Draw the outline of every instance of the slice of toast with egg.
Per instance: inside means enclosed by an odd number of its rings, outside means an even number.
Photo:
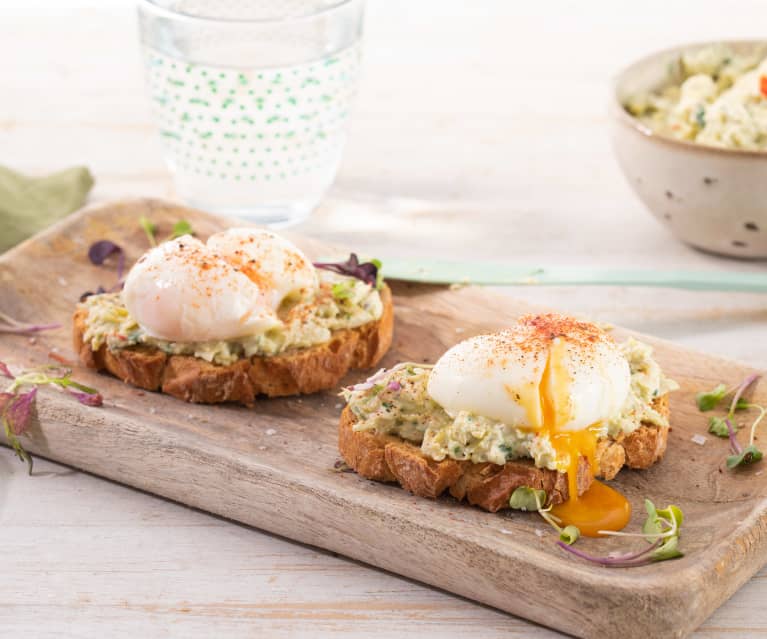
[[[475,463],[446,459],[436,461],[428,457],[415,444],[394,436],[354,430],[356,418],[347,405],[343,411],[339,428],[339,450],[344,460],[355,472],[368,479],[389,483],[397,483],[410,492],[421,497],[436,498],[447,490],[454,497],[491,512],[508,508],[511,495],[515,489],[524,486],[545,490],[550,497],[550,504],[561,504],[569,499],[568,474],[536,467],[531,460],[524,459],[509,461],[502,465],[487,462]],[[609,480],[614,478],[624,465],[634,469],[647,469],[662,458],[666,449],[669,428],[643,425],[629,435],[601,441],[597,449],[599,473],[596,477]],[[583,494],[591,485],[594,478],[586,457],[580,457],[577,476],[578,494]],[[656,399],[657,410],[668,417],[668,397]]]
[[[619,345],[597,325],[558,315],[528,315],[506,331],[470,338],[448,350],[433,366],[416,363],[401,363],[343,391],[347,403],[339,423],[339,450],[347,465],[365,478],[394,483],[419,496],[436,498],[445,492],[491,512],[508,508],[515,489],[525,487],[546,491],[545,501],[564,522],[578,525],[584,534],[597,533],[590,520],[607,529],[620,529],[628,520],[630,509],[624,497],[596,479],[612,480],[624,466],[644,470],[663,458],[667,446],[670,414],[668,393],[678,386],[662,374],[649,346],[631,338]]]
[[[390,347],[393,333],[393,310],[391,290],[379,279],[374,264],[344,263],[314,266],[299,249],[273,233],[248,229],[233,229],[210,237],[207,244],[188,236],[167,242],[144,255],[132,268],[121,292],[88,296],[76,309],[73,319],[73,339],[76,352],[85,366],[109,372],[124,382],[146,390],[160,391],[194,403],[238,402],[249,405],[260,395],[272,397],[311,393],[336,386],[349,369],[373,367]]]

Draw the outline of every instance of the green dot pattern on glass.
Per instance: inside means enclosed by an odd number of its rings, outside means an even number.
[[[345,140],[346,121],[356,84],[360,61],[360,48],[356,45],[327,58],[292,67],[243,69],[221,68],[182,62],[152,49],[145,49],[149,88],[159,124],[161,139],[174,169],[189,174],[227,180],[252,182],[294,179],[299,176],[309,177],[313,173],[325,173],[339,163]]]

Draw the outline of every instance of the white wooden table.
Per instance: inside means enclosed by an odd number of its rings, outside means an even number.
[[[460,0],[369,0],[365,69],[344,166],[329,200],[301,231],[373,254],[485,257],[519,263],[675,267],[762,271],[765,265],[715,259],[677,244],[635,201],[612,159],[605,124],[609,77],[622,65],[646,51],[680,42],[727,37],[756,37],[767,18],[767,7],[756,0],[739,0],[736,13],[724,15],[719,2],[647,0],[630,8],[624,3],[514,3],[497,0],[469,4]],[[38,475],[30,479],[8,451],[0,451],[0,546],[3,550],[0,619],[3,637],[273,637],[400,636],[413,631],[425,639],[481,632],[483,637],[557,637],[556,633],[433,589],[50,463],[38,462]],[[38,174],[81,162],[90,166],[98,180],[92,200],[132,195],[173,196],[172,184],[162,162],[143,89],[132,5],[130,1],[0,0],[0,162]],[[660,335],[688,345],[767,367],[767,300],[764,296],[628,289],[517,289],[512,295]],[[704,624],[696,637],[767,636],[767,573],[765,569]]]

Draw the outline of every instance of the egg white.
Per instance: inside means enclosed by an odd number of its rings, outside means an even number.
[[[300,300],[311,299],[318,287],[318,278],[313,264],[302,251],[286,239],[268,231],[246,228],[232,228],[220,233],[215,234],[208,239],[207,245],[251,279],[267,293],[272,309],[276,310],[287,300]]]
[[[580,431],[618,415],[626,400],[630,384],[630,372],[628,364],[616,345],[606,334],[590,325],[588,339],[578,332],[576,324],[572,332],[550,336],[540,327],[521,322],[509,330],[470,338],[449,349],[437,362],[430,376],[428,394],[452,416],[463,410],[494,419],[511,426],[536,430],[545,429],[556,432]],[[554,424],[547,424],[544,407],[547,403],[552,409]]]
[[[190,236],[185,236],[164,243],[148,252],[136,263],[127,276],[123,292],[123,299],[128,310],[142,328],[152,337],[177,342],[200,342],[212,340],[223,340],[261,333],[280,323],[272,308],[270,297],[252,281],[200,241]]]

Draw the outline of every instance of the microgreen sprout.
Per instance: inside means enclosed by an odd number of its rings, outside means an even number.
[[[719,384],[712,390],[708,392],[699,392],[696,396],[696,401],[699,411],[708,411],[714,409],[721,400],[730,392],[724,384]]]
[[[645,500],[645,506],[648,516],[644,523],[641,533],[629,533],[601,530],[597,532],[601,535],[607,535],[627,537],[640,537],[650,544],[646,549],[630,553],[613,554],[603,557],[593,556],[573,548],[562,540],[556,543],[567,551],[587,561],[608,567],[636,567],[659,561],[677,558],[683,556],[682,552],[677,549],[683,520],[682,512],[677,506],[671,505],[664,509],[657,509],[650,500]]]
[[[30,324],[21,322],[0,311],[0,334],[31,335],[43,331],[59,329],[62,325],[58,323]]]
[[[138,221],[140,227],[146,236],[151,247],[156,247],[158,244],[157,238],[158,226],[145,216],[141,216]],[[195,231],[189,221],[184,219],[181,219],[174,223],[171,233],[162,241],[167,241],[181,237],[185,235],[195,235]]]
[[[745,449],[740,445],[736,438],[736,432],[729,417],[724,420],[727,428],[731,447],[734,454],[727,457],[726,464],[728,469],[732,469],[742,464],[749,464],[757,462],[761,460],[763,456],[762,452],[753,444],[753,440],[756,426],[763,417],[765,413],[764,409],[759,407],[761,412],[759,416],[755,421],[752,427],[750,443]]]
[[[360,263],[356,253],[351,253],[349,259],[343,262],[318,262],[314,263],[314,267],[359,279],[366,283],[379,289],[382,285],[381,270],[381,262],[375,259],[368,262]]]
[[[182,236],[187,235],[195,235],[195,232],[190,222],[184,219],[181,219],[174,224],[171,235],[166,239],[175,239]]]
[[[542,518],[558,532],[560,541],[559,543],[563,543],[567,545],[573,544],[580,536],[580,531],[575,525],[561,526],[562,521],[557,517],[551,514],[552,505],[544,508],[547,498],[546,490],[536,489],[526,486],[520,486],[514,490],[510,497],[509,502],[510,508],[525,511],[537,511]]]
[[[18,437],[26,433],[30,425],[39,385],[52,385],[62,389],[83,404],[90,406],[102,406],[103,398],[96,390],[71,379],[72,370],[54,365],[46,365],[23,371],[18,375],[14,376],[7,365],[0,361],[0,375],[12,380],[6,391],[0,393],[0,419],[7,439],[20,459],[27,463],[29,474],[32,474],[33,459],[24,449]]]
[[[382,288],[383,284],[382,261],[378,259],[374,258],[369,261],[376,267],[376,277],[375,286],[376,290],[380,290]]]
[[[727,468],[731,470],[740,466],[756,463],[763,458],[763,453],[755,444],[756,429],[764,417],[767,409],[757,404],[753,404],[743,397],[744,393],[761,377],[755,373],[747,377],[738,385],[729,389],[723,384],[719,384],[711,391],[707,393],[698,393],[696,400],[699,410],[704,411],[713,409],[728,396],[732,395],[727,415],[723,417],[713,416],[709,419],[709,432],[723,438],[728,437],[733,454],[727,457],[726,464]],[[760,412],[750,427],[749,443],[744,449],[736,438],[737,428],[734,423],[734,418],[736,411],[754,409]]]
[[[726,418],[714,416],[709,418],[709,425],[708,432],[724,438],[729,437],[729,430],[726,422]]]
[[[144,232],[151,247],[156,247],[157,245],[156,234],[157,230],[157,226],[146,217],[145,216],[141,216],[138,221],[139,226]]]

